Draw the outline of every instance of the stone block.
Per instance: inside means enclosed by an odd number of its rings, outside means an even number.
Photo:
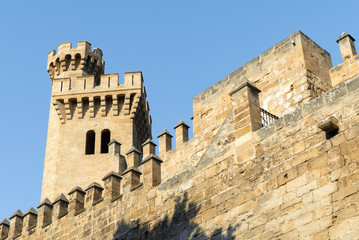
[[[0,223],[0,239],[4,239],[7,238],[9,231],[10,223],[5,217]]]
[[[163,162],[160,158],[153,154],[151,154],[142,160],[143,169],[144,187],[147,189],[153,188],[161,183],[161,163]]]
[[[86,194],[85,197],[85,208],[89,208],[95,205],[103,200],[102,196],[102,192],[104,188],[99,184],[95,182],[91,184],[85,189]]]
[[[142,174],[142,172],[136,168],[134,167],[130,167],[132,168],[128,168],[122,175],[123,179],[123,192],[126,193],[133,191],[134,189],[140,185],[140,177]]]
[[[141,156],[141,152],[136,149],[138,148],[132,147],[126,154],[127,169],[128,169],[132,167],[136,167],[137,168],[140,164]]]
[[[102,179],[104,182],[104,190],[105,188],[104,194],[104,198],[105,200],[110,199],[108,200],[113,201],[119,198],[121,194],[121,184],[122,176],[119,174],[114,172],[110,172]]]
[[[62,194],[59,194],[61,195],[57,198],[55,200],[53,203],[53,214],[55,219],[59,219],[67,215],[68,211],[68,207],[69,203],[68,199]]]
[[[22,234],[23,222],[23,213],[19,210],[18,210],[9,218],[10,220],[9,235],[9,239],[14,239],[18,237]]]
[[[81,189],[83,188],[77,187],[76,187],[73,189],[68,193],[69,197],[69,213],[76,216],[85,210],[84,205],[85,200],[85,196],[86,192]]]
[[[181,145],[189,140],[188,136],[188,132],[189,126],[182,120],[175,125],[174,130],[175,128],[176,142],[176,147]]]
[[[46,198],[47,199],[43,200],[37,208],[38,208],[38,223],[40,227],[44,228],[51,224],[52,222],[53,204]]]
[[[37,220],[38,214],[35,209],[31,207],[24,215],[23,218],[23,227],[24,231],[28,231],[36,227],[37,223]]]
[[[155,154],[155,149],[157,145],[150,139],[147,139],[142,145],[142,152],[143,158],[146,158],[148,155]]]
[[[172,149],[172,138],[173,136],[165,129],[157,136],[159,139],[159,156],[161,157],[168,151]]]

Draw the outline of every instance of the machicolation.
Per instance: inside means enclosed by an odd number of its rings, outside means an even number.
[[[333,68],[330,55],[302,32],[297,31],[193,98],[193,138],[189,139],[189,126],[182,119],[174,127],[175,148],[171,147],[173,135],[165,128],[158,136],[158,155],[156,155],[156,145],[152,140],[151,121],[142,72],[125,73],[123,84],[119,84],[119,75],[105,73],[102,51],[96,48],[92,51],[89,42],[78,42],[77,48],[71,48],[71,43],[62,43],[56,51],[49,52],[47,69],[52,83],[52,92],[41,201],[37,209],[31,208],[26,212],[16,211],[11,217],[0,222],[0,239],[237,239],[359,239],[359,57],[356,53],[353,37],[346,33],[341,34],[337,41],[344,61]]]

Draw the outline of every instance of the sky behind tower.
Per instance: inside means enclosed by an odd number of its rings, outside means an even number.
[[[0,120],[1,137],[0,142],[0,181],[1,185],[0,210],[0,222],[4,217],[9,218],[18,208],[24,213],[31,207],[36,208],[40,202],[42,179],[51,91],[51,81],[46,70],[47,54],[63,42],[72,42],[74,48],[79,40],[87,40],[95,47],[102,49],[106,63],[105,73],[118,73],[122,84],[124,72],[139,71],[143,72],[153,123],[151,132],[156,143],[156,136],[165,128],[174,135],[173,127],[179,120],[183,120],[192,127],[192,98],[274,45],[299,29],[331,54],[333,66],[342,62],[336,40],[343,31],[359,38],[359,31],[356,11],[359,6],[358,1],[345,1],[345,4],[337,1],[234,1],[197,0],[167,1],[152,0],[148,1],[64,1],[2,1],[1,6],[0,23],[1,27],[0,42],[2,56],[0,61],[2,93],[0,99],[3,105]]]

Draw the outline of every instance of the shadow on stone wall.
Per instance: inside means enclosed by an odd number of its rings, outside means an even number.
[[[219,228],[212,231],[210,235],[207,235],[204,231],[198,224],[194,223],[194,219],[200,211],[200,207],[196,206],[193,202],[188,203],[188,198],[186,192],[181,199],[181,197],[177,197],[173,215],[171,216],[166,215],[162,220],[158,222],[152,227],[145,223],[142,223],[138,220],[131,223],[126,223],[122,220],[118,225],[117,231],[114,235],[114,240],[135,239],[164,239],[194,239],[198,240],[213,239],[235,239],[234,234],[236,227],[229,226],[226,230]]]

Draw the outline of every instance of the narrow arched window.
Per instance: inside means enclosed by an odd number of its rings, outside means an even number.
[[[86,147],[85,154],[89,155],[90,154],[94,154],[95,152],[95,132],[92,130],[91,130],[86,133]]]
[[[108,153],[108,145],[110,141],[111,135],[110,130],[106,129],[102,131],[101,136],[101,153]]]
[[[66,55],[65,58],[65,63],[66,69],[67,71],[72,70],[68,68],[70,68],[71,60],[71,55]]]
[[[78,70],[81,62],[81,55],[80,54],[76,54],[75,57],[75,69]]]
[[[57,58],[55,62],[55,67],[57,68],[55,68],[57,75],[59,75],[61,71],[61,66],[59,58]]]

